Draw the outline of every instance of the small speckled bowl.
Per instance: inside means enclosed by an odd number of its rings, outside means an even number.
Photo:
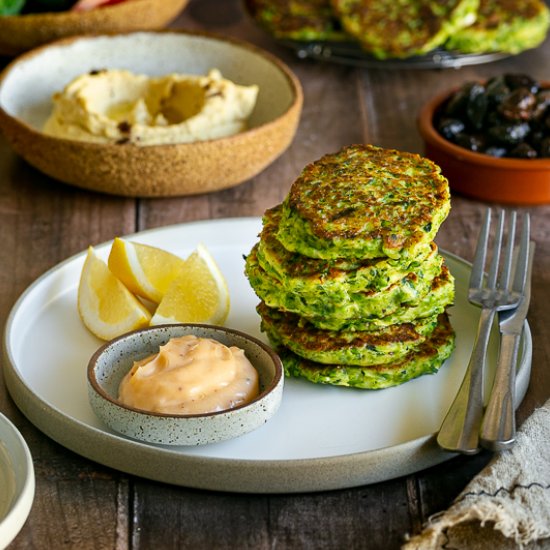
[[[241,332],[226,328],[206,325],[178,324],[156,326],[132,332],[115,339],[98,349],[90,360],[88,367],[88,394],[91,407],[100,419],[115,431],[137,440],[166,445],[201,445],[238,437],[259,427],[270,419],[278,409],[283,395],[284,379],[282,363],[277,355],[269,346]],[[229,410],[195,415],[175,415],[147,412],[125,406],[117,400],[118,388],[122,379],[132,366],[134,361],[158,352],[159,347],[172,338],[191,334],[198,337],[211,338],[227,346],[236,346],[244,350],[247,357],[259,373],[260,385],[260,394],[253,402]]]
[[[440,108],[457,89],[452,89],[439,94],[425,104],[419,113],[418,124],[419,131],[425,143],[425,155],[441,167],[443,174],[448,178],[451,189],[467,196],[486,201],[525,205],[550,203],[550,159],[532,159],[498,158],[465,149],[445,139],[434,127],[433,121]],[[543,82],[543,86],[547,87],[549,83]]]
[[[178,196],[207,193],[235,186],[255,176],[280,156],[292,141],[299,121],[303,99],[301,85],[289,68],[271,54],[240,40],[207,34],[178,31],[160,31],[67,38],[25,53],[7,66],[0,76],[0,128],[15,151],[37,169],[58,180],[90,190],[117,195],[136,197],[155,197]],[[53,108],[52,97],[76,77],[98,69],[123,69],[150,76],[163,76],[171,73],[205,75],[213,68],[219,69],[224,77],[240,85],[258,85],[259,91],[256,104],[245,131],[226,137],[195,142],[139,146],[132,143],[95,143],[54,137],[44,133],[42,129]]]

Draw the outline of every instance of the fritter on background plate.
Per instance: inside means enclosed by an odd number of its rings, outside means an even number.
[[[435,0],[245,0],[247,11],[265,30],[278,39],[305,42],[345,42],[344,49],[339,53],[345,60],[350,45],[357,44],[366,54],[380,60],[389,59],[405,59],[437,52],[438,48],[449,50],[452,55],[486,54],[494,52],[514,54],[539,46],[546,36],[550,25],[550,12],[543,0],[449,0],[442,2]]]
[[[380,59],[393,58],[405,58],[424,54],[440,46],[457,31],[471,24],[475,21],[479,0],[448,0],[443,2],[436,0],[332,0],[333,6],[345,30],[357,39],[365,51]]]
[[[545,39],[550,23],[550,11],[542,0],[481,0],[477,18],[474,24],[458,31],[449,37],[446,48],[459,51],[463,53],[504,52],[515,54],[537,46]]]
[[[246,0],[245,4],[248,11],[257,22],[276,38],[300,41],[337,41],[349,39],[342,29],[340,21],[335,17],[329,0]]]

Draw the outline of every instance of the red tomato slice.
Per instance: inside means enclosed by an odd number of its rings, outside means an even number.
[[[93,9],[121,3],[128,0],[78,0],[71,9],[71,11],[89,11]]]

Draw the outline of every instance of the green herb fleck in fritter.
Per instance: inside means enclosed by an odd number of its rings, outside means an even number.
[[[368,367],[361,367],[337,364],[331,365],[325,365],[304,359],[295,354],[286,348],[278,348],[277,350],[283,362],[286,376],[305,378],[313,383],[353,387],[364,389],[382,389],[402,384],[421,375],[436,373],[453,351],[455,343],[454,332],[446,314],[442,314],[437,327],[426,342],[403,358],[393,363]]]
[[[359,366],[370,366],[391,363],[418,348],[431,334],[437,325],[437,316],[425,318],[402,324],[396,324],[373,331],[330,331],[318,329],[295,314],[285,313],[268,307],[263,303],[258,306],[258,311],[262,319],[262,330],[266,332],[271,340],[289,349],[300,357],[325,364],[332,364],[336,363]]]
[[[323,157],[305,168],[293,184],[284,202],[277,237],[286,249],[309,257],[327,259],[342,258],[417,257],[420,249],[432,240],[450,209],[450,196],[448,183],[437,165],[420,155],[367,145],[354,145]]]
[[[342,29],[340,22],[335,16],[329,0],[245,0],[248,11],[260,25],[264,27],[268,32],[277,38],[301,41],[321,41],[325,40],[336,41],[346,39],[346,35]]]
[[[453,33],[475,21],[479,0],[448,0],[443,2],[438,0],[333,0],[333,5],[342,22],[344,29],[358,40],[361,45],[367,52],[380,59],[391,58],[404,58],[427,53],[444,43]]]
[[[542,0],[481,0],[476,22],[472,25],[460,30],[450,37],[445,47],[465,53],[506,52],[514,54],[537,46],[545,39],[550,23],[550,11]]]

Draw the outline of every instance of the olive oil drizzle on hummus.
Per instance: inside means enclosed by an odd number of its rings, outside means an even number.
[[[152,145],[193,142],[230,136],[245,130],[257,98],[258,86],[241,86],[223,78],[218,69],[213,69],[205,76],[174,74],[157,77],[152,77],[123,70],[106,70],[92,71],[73,80],[64,89],[53,96],[54,109],[43,129],[47,134],[63,138],[102,143],[132,143],[138,145]]]

